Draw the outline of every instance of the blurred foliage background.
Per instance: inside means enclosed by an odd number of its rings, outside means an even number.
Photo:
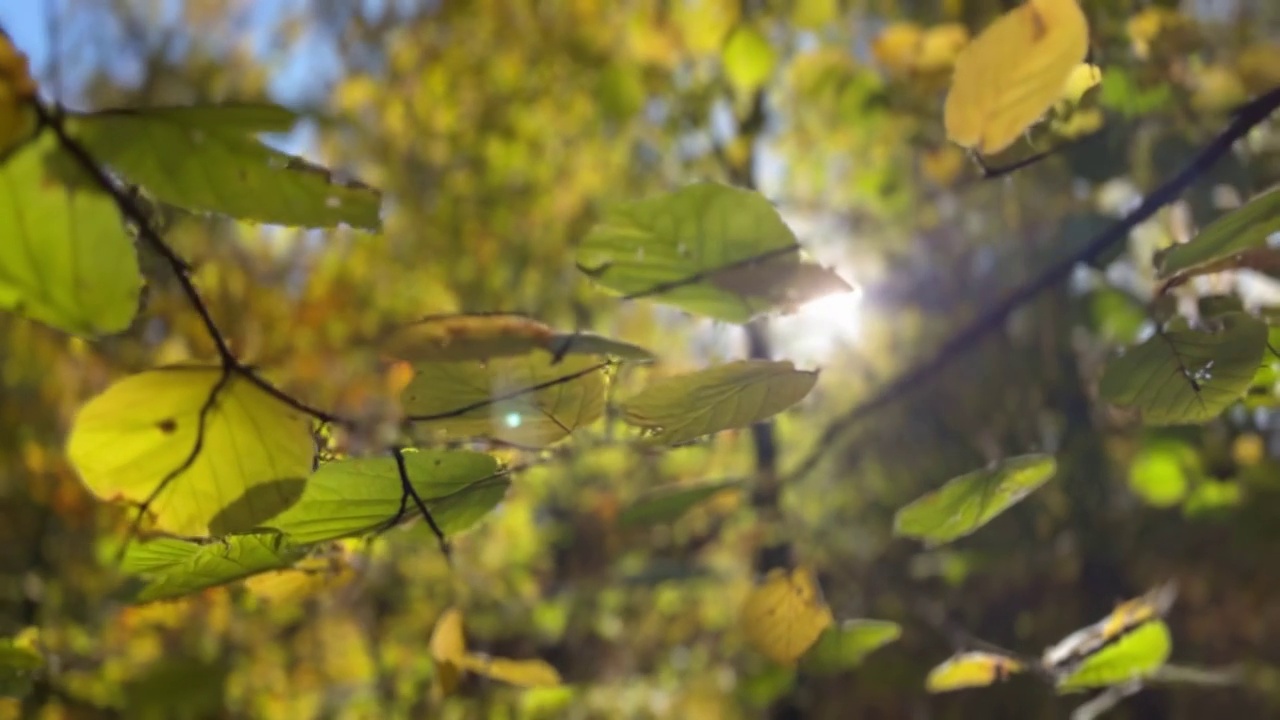
[[[1246,664],[1245,686],[1150,688],[1113,711],[1116,718],[1280,717],[1280,436],[1274,368],[1266,368],[1245,401],[1205,427],[1153,431],[1095,400],[1101,361],[1140,333],[1154,286],[1150,256],[1280,178],[1280,123],[1272,119],[1115,252],[1019,310],[998,332],[827,443],[821,431],[1037,270],[1077,249],[1175,171],[1226,123],[1233,106],[1280,83],[1280,4],[1242,0],[1085,0],[1102,84],[992,163],[1007,163],[1064,142],[1066,149],[1008,176],[987,181],[941,130],[941,105],[952,61],[969,36],[1009,4],[993,0],[59,0],[0,9],[17,45],[33,55],[44,93],[78,109],[268,98],[310,114],[304,129],[274,140],[385,190],[383,233],[288,231],[184,214],[166,218],[166,236],[195,266],[195,279],[236,350],[307,400],[355,416],[376,415],[387,379],[349,346],[389,320],[452,311],[521,310],[557,326],[604,332],[659,351],[661,368],[625,370],[618,383],[745,355],[742,330],[603,295],[574,268],[573,248],[605,205],[707,178],[754,184],[775,203],[809,250],[861,288],[860,302],[770,322],[773,355],[823,370],[817,391],[778,422],[782,522],[756,522],[750,491],[725,491],[673,523],[635,529],[618,522],[619,511],[657,484],[749,477],[755,470],[751,433],[742,431],[657,456],[614,443],[605,426],[584,430],[519,474],[500,508],[458,541],[452,570],[420,525],[344,546],[339,571],[302,584],[264,580],[167,603],[128,607],[115,599],[112,555],[128,519],[91,499],[61,456],[66,427],[75,408],[114,377],[165,362],[211,357],[212,347],[172,281],[152,280],[146,312],[129,333],[92,347],[6,314],[0,322],[0,636],[37,626],[58,679],[22,701],[0,701],[0,717],[260,718],[1054,718],[1079,703],[1022,678],[981,692],[926,696],[922,678],[952,647],[926,619],[941,607],[951,623],[987,640],[1033,653],[1160,581],[1177,581],[1174,660],[1208,666]],[[895,620],[905,634],[858,666],[827,676],[777,667],[746,649],[736,618],[761,548],[780,538],[818,573],[835,616]],[[1034,451],[1058,453],[1059,479],[973,537],[935,552],[890,535],[893,510],[951,477],[998,458]],[[497,655],[545,658],[562,672],[565,687],[521,691],[471,677],[453,698],[433,700],[428,635],[448,606],[465,611],[471,646]],[[1274,280],[1242,270],[1178,289],[1183,304],[1230,293],[1251,309],[1280,304]],[[809,473],[789,473],[813,452],[822,457]]]

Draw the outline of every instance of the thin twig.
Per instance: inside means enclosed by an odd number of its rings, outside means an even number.
[[[1280,105],[1280,87],[1276,87],[1243,107],[1226,128],[1210,142],[1174,177],[1147,196],[1139,206],[1097,236],[1077,252],[1052,264],[987,310],[945,341],[926,359],[900,375],[850,411],[830,423],[822,433],[810,452],[791,473],[792,478],[804,477],[816,468],[829,448],[852,426],[896,400],[970,349],[990,332],[1000,327],[1012,313],[1044,291],[1067,279],[1078,264],[1093,261],[1116,243],[1124,240],[1133,229],[1176,198],[1232,149],[1235,143],[1268,118]]]
[[[736,270],[752,266],[795,253],[799,253],[802,247],[798,244],[791,245],[767,251],[753,256],[689,274],[680,278],[655,284],[643,290],[622,296],[622,300],[635,300],[662,294],[707,280],[716,276]],[[578,264],[577,269],[590,277],[600,277],[612,267],[613,262],[606,262],[600,266],[591,268]]]
[[[445,535],[428,509],[410,480],[402,448],[396,447],[391,450],[397,466],[403,493],[413,500],[421,515],[436,537],[441,551],[448,563],[452,565],[451,547]],[[402,496],[401,507],[403,512],[405,502]]]
[[[586,368],[582,370],[516,390],[500,395],[494,396],[457,408],[439,413],[427,414],[409,415],[404,418],[404,423],[428,422],[459,417],[475,410],[491,406],[503,402],[519,398],[548,388],[567,383],[608,367],[612,364],[612,361],[605,361]]]

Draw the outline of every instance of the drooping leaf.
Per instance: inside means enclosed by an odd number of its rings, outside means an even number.
[[[932,546],[949,542],[970,534],[1047,482],[1056,473],[1056,461],[1052,456],[1033,454],[1009,458],[990,467],[965,474],[949,480],[940,488],[920,498],[899,510],[894,519],[894,535],[917,538]]]
[[[1157,254],[1155,260],[1158,276],[1169,283],[1176,283],[1196,275],[1239,267],[1280,268],[1280,186],[1255,196],[1242,206],[1220,217],[1206,227],[1188,242],[1173,246]]]
[[[21,698],[30,691],[35,675],[44,667],[44,661],[40,654],[19,644],[11,638],[0,639],[0,698]]]
[[[840,672],[854,668],[861,664],[866,657],[876,650],[898,639],[903,631],[897,623],[879,620],[852,619],[841,622],[838,627],[829,627],[822,634],[813,648],[807,652],[802,663],[805,671],[819,674]]]
[[[1155,673],[1167,661],[1172,649],[1172,638],[1168,626],[1163,620],[1155,619],[1134,627],[1086,658],[1072,671],[1061,676],[1057,682],[1058,692],[1069,692],[1118,684],[1137,678],[1147,677]]]
[[[646,350],[634,345],[588,333],[561,333],[538,321],[522,315],[506,313],[489,314],[463,314],[431,317],[393,329],[381,340],[380,349],[394,358],[411,362],[452,362],[522,356],[535,351],[546,351],[556,358],[572,355],[609,355],[631,360],[650,362],[655,357]]]
[[[1205,321],[1210,326],[1203,330],[1190,328],[1183,318],[1175,319],[1167,328],[1109,362],[1100,382],[1099,392],[1108,402],[1141,410],[1143,421],[1149,425],[1175,425],[1201,423],[1213,419],[1244,394],[1261,363],[1267,340],[1267,325],[1243,312],[1233,312]]]
[[[183,366],[154,369],[122,379],[84,405],[74,419],[67,444],[68,458],[90,490],[103,500],[145,505],[155,530],[186,536],[218,535],[251,530],[296,502],[311,471],[316,449],[308,417],[271,396],[240,375],[217,368]]]
[[[606,363],[589,356],[570,356],[557,363],[552,356],[537,354],[516,358],[501,358],[484,362],[422,363],[415,366],[416,374],[402,393],[401,401],[406,417],[418,427],[433,430],[444,438],[491,438],[525,447],[542,447],[562,439],[577,428],[592,422],[603,414]]]
[[[554,667],[542,660],[536,659],[521,660],[488,656],[476,653],[470,653],[463,657],[458,664],[463,670],[484,676],[496,680],[521,687],[553,687],[561,684],[560,674]]]
[[[741,482],[737,481],[716,482],[694,485],[674,485],[658,488],[642,496],[618,515],[618,523],[624,526],[635,526],[674,522],[700,503],[724,491],[741,487]]]
[[[305,227],[329,227],[344,223],[358,228],[379,228],[380,196],[376,190],[355,181],[342,181],[323,168],[268,147],[257,138],[258,134],[285,131],[293,126],[297,115],[283,108],[267,105],[208,105],[202,106],[112,110],[69,117],[70,132],[98,159],[164,202],[190,210],[221,213],[245,220]]]
[[[304,555],[305,549],[278,533],[253,533],[200,542],[165,538],[131,544],[120,567],[126,573],[139,576],[147,583],[132,598],[137,602],[147,602],[178,597],[268,571],[288,567]]]
[[[588,234],[578,250],[578,266],[596,282],[627,297],[649,297],[685,310],[732,322],[743,322],[770,310],[793,308],[809,300],[836,292],[847,292],[852,288],[833,272],[801,260],[795,236],[768,201],[755,192],[704,181],[667,194],[614,206]]]
[[[462,673],[460,666],[466,653],[466,643],[462,612],[456,608],[449,608],[443,612],[437,620],[429,641],[428,650],[435,667],[432,687],[433,697],[438,699],[451,695],[456,688]]]
[[[926,680],[926,690],[931,693],[939,693],[971,688],[989,686],[1025,669],[1024,665],[1016,659],[995,653],[980,651],[971,651],[957,654],[931,670]]]
[[[806,568],[798,567],[791,571],[779,568],[770,571],[762,583],[753,588],[746,599],[741,612],[740,625],[749,643],[759,652],[779,664],[789,665],[794,663],[811,648],[821,635],[834,621],[830,610],[823,599],[814,573]]]
[[[299,500],[281,514],[262,524],[284,533],[299,543],[315,543],[371,533],[387,527],[404,506],[403,520],[418,517],[418,512],[411,500],[405,498],[397,464],[393,457],[343,459],[326,463],[310,476]],[[403,455],[408,478],[439,527],[447,536],[456,534],[471,526],[500,502],[509,486],[509,480],[500,474],[498,461],[488,454],[461,450],[405,451]]]
[[[0,165],[0,307],[62,330],[82,336],[97,336],[127,329],[138,309],[143,282],[134,245],[126,232],[114,200],[96,187],[70,156],[60,149],[52,133],[45,133],[10,154]]]
[[[1151,590],[1143,595],[1119,604],[1108,616],[1093,624],[1074,632],[1045,651],[1042,658],[1042,665],[1049,670],[1063,676],[1071,674],[1086,661],[1140,626],[1165,615],[1176,599],[1176,587],[1171,583],[1166,583]]]
[[[728,429],[743,427],[772,416],[799,402],[811,391],[817,380],[817,371],[799,371],[789,361],[743,360],[659,380],[622,404],[624,422],[652,431],[655,442],[674,444]]]
[[[944,121],[948,137],[957,144],[984,154],[995,154],[1009,147],[1062,97],[1071,74],[1085,58],[1089,42],[1087,21],[1076,0],[1028,0],[995,20],[962,50],[956,61],[952,85],[945,101]]]

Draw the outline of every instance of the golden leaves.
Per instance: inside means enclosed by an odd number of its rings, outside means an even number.
[[[999,17],[960,53],[944,109],[944,122],[948,137],[957,144],[984,154],[998,153],[1011,145],[1061,98],[1068,81],[1086,54],[1088,46],[1088,23],[1076,0],[1031,0]]]

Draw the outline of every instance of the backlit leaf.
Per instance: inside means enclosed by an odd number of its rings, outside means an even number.
[[[1176,587],[1170,582],[1153,589],[1141,596],[1121,603],[1106,617],[1095,623],[1074,632],[1045,651],[1042,658],[1042,665],[1048,670],[1064,675],[1073,674],[1081,664],[1141,626],[1166,614],[1176,598]]]
[[[183,540],[165,538],[131,544],[120,567],[126,573],[140,576],[147,584],[132,597],[137,603],[178,597],[268,571],[288,567],[303,556],[305,549],[277,533],[255,533],[228,537],[201,543]]]
[[[1077,668],[1059,678],[1056,686],[1061,693],[1119,684],[1137,678],[1147,677],[1153,674],[1167,661],[1172,649],[1172,638],[1168,627],[1164,621],[1156,619],[1133,628],[1082,661]]]
[[[552,356],[536,354],[517,358],[501,358],[484,362],[422,363],[415,366],[416,374],[401,394],[402,409],[416,427],[430,429],[445,438],[491,438],[525,447],[541,447],[562,439],[579,427],[593,422],[603,414],[606,364],[593,356],[570,356],[557,363]]]
[[[431,317],[395,328],[386,334],[378,347],[393,358],[414,362],[451,362],[521,356],[537,351],[545,351],[555,357],[570,355],[609,355],[631,360],[652,361],[655,357],[642,347],[588,333],[561,333],[542,323],[526,316],[506,313],[489,314],[463,314]]]
[[[799,371],[788,361],[743,360],[659,380],[624,402],[622,408],[624,421],[652,432],[654,441],[674,444],[728,429],[743,427],[772,416],[799,402],[811,391],[817,380],[817,371]]]
[[[1196,275],[1239,267],[1280,267],[1280,210],[1280,186],[1253,197],[1249,202],[1212,222],[1188,242],[1173,246],[1157,254],[1155,262],[1159,277],[1175,283]]]
[[[1100,395],[1111,403],[1140,410],[1147,425],[1173,425],[1202,423],[1214,418],[1243,395],[1261,363],[1267,340],[1267,329],[1264,323],[1242,312],[1233,312],[1206,320],[1207,329],[1191,329],[1183,318],[1176,318],[1166,330],[1151,337],[1108,363],[1099,385]]]
[[[899,510],[894,519],[894,535],[917,538],[932,546],[949,542],[970,534],[1047,482],[1056,473],[1056,461],[1052,456],[1035,454],[1009,458],[990,467],[968,473],[949,480],[940,488],[920,498]]]
[[[79,115],[69,119],[70,130],[96,157],[163,202],[196,211],[215,212],[246,220],[306,227],[327,227],[342,224],[371,229],[379,228],[380,198],[378,192],[358,182],[337,180],[329,171],[264,145],[256,135],[289,130],[297,119],[293,112],[271,105],[210,105],[118,110]]]
[[[952,84],[944,107],[944,120],[948,137],[958,144],[984,154],[998,153],[1011,145],[1061,98],[1071,74],[1085,58],[1088,47],[1088,23],[1076,0],[1028,0],[998,18],[983,30],[957,57]]]
[[[926,678],[926,690],[931,693],[939,693],[977,687],[985,687],[1006,679],[1011,675],[1025,670],[1023,664],[1013,658],[989,652],[973,651],[958,654],[932,669]]]
[[[744,94],[753,92],[769,79],[777,63],[777,53],[765,35],[756,27],[744,24],[739,26],[729,37],[722,52],[722,63],[729,82],[737,91]]]
[[[544,661],[537,659],[522,660],[494,657],[478,654],[469,654],[460,659],[458,664],[463,670],[485,676],[495,680],[522,687],[553,687],[561,684],[561,677],[556,669]]]
[[[614,206],[588,234],[578,249],[578,266],[596,282],[627,297],[649,297],[685,310],[732,322],[743,322],[769,310],[789,309],[826,294],[849,291],[851,287],[834,273],[811,263],[802,262],[795,237],[770,203],[758,193],[715,183],[695,183],[674,192]]]
[[[820,636],[833,622],[832,614],[822,598],[814,572],[801,566],[789,572],[781,568],[772,569],[761,584],[754,587],[746,599],[740,617],[740,625],[749,643],[760,653],[781,664],[792,664],[814,645]]]
[[[314,543],[370,533],[385,528],[400,511],[405,499],[396,461],[391,457],[344,459],[326,463],[310,476],[297,503],[263,525],[283,532],[298,542]],[[510,481],[500,474],[498,462],[491,455],[463,450],[406,451],[403,455],[408,477],[439,527],[447,535],[453,535],[471,526],[502,500]],[[410,500],[405,506],[403,520],[418,517],[418,511]]]
[[[836,673],[857,667],[872,652],[898,639],[903,631],[897,623],[879,620],[852,619],[841,622],[838,627],[829,627],[822,634],[813,648],[806,653],[802,664],[805,671],[816,673]]]
[[[642,496],[618,515],[618,522],[624,526],[644,525],[674,522],[698,504],[726,490],[739,488],[741,483],[736,481],[691,485],[675,485],[658,488]]]
[[[0,307],[68,332],[88,337],[119,332],[128,328],[138,308],[143,283],[133,242],[126,233],[114,200],[96,188],[70,156],[58,148],[52,133],[46,133],[12,153],[0,166]]]
[[[316,452],[309,419],[236,374],[226,374],[218,367],[167,367],[123,378],[84,405],[73,420],[67,447],[69,459],[91,491],[103,500],[145,504],[156,530],[187,536],[218,535],[253,529],[298,500]]]

